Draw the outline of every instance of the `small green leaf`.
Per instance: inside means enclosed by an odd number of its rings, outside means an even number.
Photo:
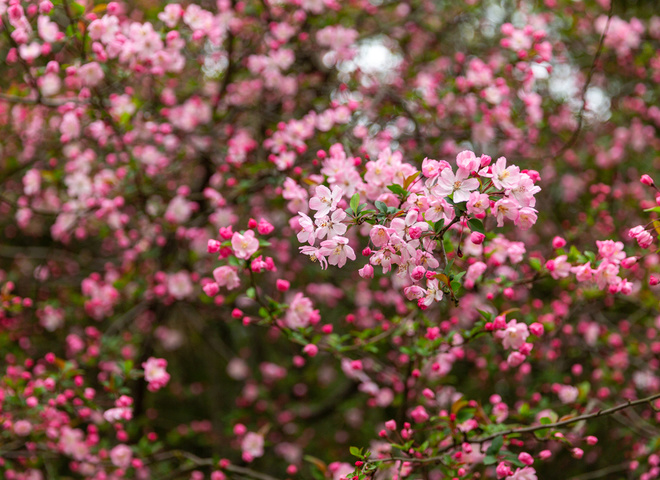
[[[497,462],[497,458],[495,456],[491,455],[486,455],[483,460],[483,464],[486,465],[491,465],[496,463]]]
[[[349,450],[351,454],[351,455],[355,456],[359,458],[363,458],[362,457],[361,449],[357,448],[359,447],[351,446]]]
[[[381,201],[376,201],[374,204],[380,213],[386,214],[388,206],[383,202]]]
[[[359,193],[355,193],[351,198],[350,203],[350,208],[351,208],[353,212],[358,212],[358,208],[360,199],[360,195]]]
[[[487,455],[497,455],[503,445],[503,437],[501,436],[497,436],[499,437],[495,437],[486,452]]]
[[[391,184],[393,185],[388,185],[387,188],[395,194],[398,195],[404,195],[404,197],[408,193],[404,188],[397,184]]]
[[[475,231],[479,233],[485,233],[485,231],[483,223],[481,220],[474,218],[470,218],[468,221],[471,230]]]
[[[77,2],[73,2],[71,5],[71,9],[72,9],[74,15],[78,17],[84,15],[85,11],[85,7]]]
[[[540,271],[542,267],[541,261],[537,258],[530,258],[529,263],[533,270],[534,269],[536,271]]]
[[[645,212],[649,212],[660,213],[660,206],[656,206],[654,207],[649,208],[642,210]]]
[[[574,246],[571,246],[570,251],[569,249],[568,260],[570,262],[575,262],[581,255],[580,251]]]

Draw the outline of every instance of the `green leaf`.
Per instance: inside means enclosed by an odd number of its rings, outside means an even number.
[[[568,260],[570,262],[574,262],[582,255],[579,251],[575,246],[571,246],[570,251],[569,249]]]
[[[74,15],[79,17],[85,14],[85,7],[77,2],[73,2],[71,5],[71,8]]]
[[[491,455],[487,455],[484,457],[483,464],[486,465],[491,465],[496,463],[497,462],[497,458],[495,456]],[[497,437],[500,438],[502,437]]]
[[[350,208],[351,208],[353,212],[358,212],[359,203],[360,199],[360,195],[359,193],[355,193],[351,198],[350,203]]]
[[[529,263],[532,269],[536,270],[534,271],[539,271],[542,269],[542,265],[540,260],[537,258],[530,258],[529,261]]]
[[[385,203],[381,201],[376,201],[374,204],[379,211],[381,213],[385,214],[387,211],[388,206]]]
[[[649,208],[642,210],[645,212],[649,212],[660,213],[660,206],[656,206],[654,207]]]
[[[401,195],[405,196],[408,193],[404,188],[397,184],[391,184],[393,185],[388,185],[387,188],[395,194],[397,195]]]
[[[254,299],[256,296],[256,291],[254,287],[251,287],[246,290],[246,296],[249,298]]]
[[[352,446],[351,446],[349,450],[351,454],[351,455],[355,456],[359,458],[362,458],[362,451],[358,447]]]
[[[468,221],[469,227],[470,225],[471,230],[484,234],[485,232],[484,226],[482,221],[478,219],[474,218],[470,218]]]
[[[501,436],[497,436],[499,437],[495,437],[486,452],[487,455],[495,455],[499,452],[503,445],[503,437]]]

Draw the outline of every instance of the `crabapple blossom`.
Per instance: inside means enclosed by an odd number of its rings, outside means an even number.
[[[146,362],[142,363],[142,367],[144,370],[144,375],[145,379],[148,383],[148,389],[151,391],[156,391],[166,386],[170,379],[170,375],[166,372],[167,363],[166,359],[150,357]]]
[[[331,265],[336,265],[340,268],[346,264],[347,259],[355,260],[356,258],[354,250],[348,245],[349,241],[346,237],[337,236],[328,240],[321,242],[321,247],[319,250],[319,254],[327,258],[328,263]]]
[[[259,242],[252,230],[246,230],[244,234],[234,232],[231,241],[232,248],[237,258],[248,259],[259,249]]]
[[[432,192],[434,195],[443,196],[453,195],[453,201],[457,203],[466,202],[470,199],[470,192],[479,188],[479,180],[475,178],[469,178],[469,171],[461,168],[459,168],[455,174],[449,167],[442,170],[436,184],[433,188]]]

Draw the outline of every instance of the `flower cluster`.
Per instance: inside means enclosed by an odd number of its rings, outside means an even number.
[[[512,220],[517,227],[526,231],[537,221],[534,195],[541,190],[535,183],[539,178],[537,172],[521,171],[516,165],[509,165],[503,156],[491,165],[491,158],[485,155],[478,157],[471,151],[463,151],[456,156],[456,171],[448,162],[425,159],[420,173],[412,165],[404,163],[400,152],[382,151],[377,160],[367,162],[363,179],[354,166],[359,163],[348,158],[341,145],[334,145],[323,161],[322,171],[330,186],[318,185],[308,203],[309,209],[315,211],[313,219],[300,210],[297,222],[299,226],[298,241],[310,244],[300,247],[300,251],[325,268],[328,264],[342,267],[357,256],[345,234],[349,227],[366,223],[370,228],[361,231],[369,238],[369,245],[362,251],[370,260],[359,272],[363,278],[374,277],[374,267],[382,267],[382,273],[393,271],[406,285],[404,291],[408,300],[416,300],[422,309],[442,299],[449,283],[441,275],[438,249],[444,252],[443,235],[456,223],[475,230],[471,238],[476,245],[484,241],[482,222],[489,214],[496,219],[498,227],[502,227],[505,219]],[[370,210],[361,201],[362,197],[372,201],[376,210]],[[349,211],[344,210],[348,193],[352,193]]]

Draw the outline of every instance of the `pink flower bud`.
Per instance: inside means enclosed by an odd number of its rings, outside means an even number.
[[[423,266],[416,266],[413,270],[411,274],[411,278],[415,281],[420,281],[425,276],[426,270]]]
[[[220,250],[221,246],[221,242],[218,241],[213,239],[209,239],[208,241],[207,250],[208,253],[216,253]]]
[[[411,227],[408,232],[411,239],[418,239],[422,236],[422,231],[421,227]]]
[[[525,452],[521,452],[518,457],[518,460],[525,464],[525,465],[530,466],[534,463],[534,459],[533,458],[529,453]]]
[[[574,458],[580,459],[583,457],[584,451],[581,449],[577,447],[576,447],[572,449],[571,453]]]
[[[660,283],[660,279],[659,279],[653,275],[651,275],[649,279],[649,284],[650,286],[654,286]]]
[[[276,287],[278,291],[284,292],[290,289],[290,282],[287,281],[282,279],[277,279],[276,282]]]
[[[209,297],[213,297],[218,294],[220,288],[218,284],[214,282],[210,282],[203,286],[203,290]]]
[[[552,452],[549,450],[544,450],[540,452],[539,453],[539,458],[542,460],[546,460],[552,456]]]
[[[363,248],[362,255],[366,257],[367,256],[371,255],[372,251],[369,247]]]
[[[502,329],[506,328],[506,321],[505,317],[500,315],[495,318],[493,324],[495,329]]]
[[[621,263],[622,266],[627,269],[631,268],[631,267],[637,263],[637,257],[633,257],[635,256],[631,257],[628,257],[624,259]]]
[[[359,275],[363,278],[373,278],[374,273],[374,269],[373,268],[370,264],[366,264],[364,267],[358,270]]]
[[[565,239],[561,237],[557,236],[553,238],[552,245],[555,250],[556,249],[563,248],[566,244],[567,243]]]
[[[303,352],[309,356],[312,357],[316,356],[318,352],[318,348],[316,345],[312,344],[308,344],[303,348]]]
[[[244,435],[247,431],[247,427],[245,425],[238,423],[240,424],[236,424],[233,429],[234,434],[238,436]]]
[[[653,186],[654,185],[654,181],[653,180],[649,175],[645,174],[643,175],[642,175],[640,180],[642,184],[649,186]]]
[[[508,476],[512,474],[513,473],[510,467],[504,462],[500,462],[497,467],[496,469],[496,473],[498,477],[499,478],[503,478]]]
[[[508,357],[507,360],[507,364],[512,367],[516,367],[520,365],[525,361],[526,357],[525,355],[517,351],[513,351]]]
[[[435,398],[435,394],[434,393],[431,389],[427,388],[425,388],[422,392],[423,395],[428,399],[433,399]]]
[[[598,438],[594,436],[587,436],[585,439],[586,443],[589,445],[594,445],[598,442]]]
[[[258,225],[257,226],[257,231],[262,235],[267,235],[273,232],[274,230],[274,226],[267,221],[265,219],[261,218]]]
[[[417,423],[422,423],[426,422],[429,418],[429,416],[424,407],[420,405],[415,408],[411,413],[411,418]]]
[[[477,232],[472,232],[470,236],[470,240],[473,244],[477,245],[481,245],[485,239],[485,235],[483,233]]]
[[[395,420],[389,420],[385,422],[385,426],[388,430],[393,431],[395,431],[397,428]]]
[[[536,336],[542,336],[544,332],[544,328],[542,324],[538,322],[533,322],[529,327],[529,329],[532,334]]]

